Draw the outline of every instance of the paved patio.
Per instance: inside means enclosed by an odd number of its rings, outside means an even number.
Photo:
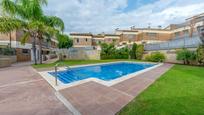
[[[18,64],[12,67],[0,69],[0,115],[71,115],[73,111],[68,109],[64,101],[61,102],[56,96],[54,90],[31,66]],[[173,66],[170,64],[165,64],[161,66],[152,70],[139,75],[112,86],[108,87],[92,81],[76,86],[64,89],[59,91],[60,95],[73,106],[76,111],[84,115],[113,115],[116,113],[127,104],[136,96],[155,81],[159,77],[169,69]]]
[[[116,113],[127,104],[136,96],[144,90],[150,85],[159,77],[168,70],[172,67],[172,64],[164,64],[164,65],[149,71],[141,74],[130,79],[126,80],[111,87],[108,87],[95,82],[88,82],[81,85],[76,86],[64,89],[60,91],[59,91],[80,113],[84,115],[113,115]]]
[[[55,92],[44,79],[43,80],[32,67],[23,65],[21,66],[16,66],[12,67],[0,69],[0,115],[70,115],[72,114],[56,97],[54,93],[56,93]]]

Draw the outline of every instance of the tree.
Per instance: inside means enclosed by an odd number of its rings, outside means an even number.
[[[58,44],[58,48],[61,48],[59,49],[63,48],[67,48],[67,49],[73,46],[73,40],[69,38],[70,37],[64,34],[58,34],[57,37],[59,43]]]
[[[4,14],[4,16],[0,18],[4,21],[6,17],[7,19],[8,23],[2,22],[2,24],[5,28],[6,26],[6,29],[2,29],[1,27],[2,32],[6,33],[7,32],[11,32],[17,30],[24,30],[25,33],[24,34],[22,37],[22,43],[25,43],[27,37],[32,39],[32,46],[34,57],[35,64],[37,64],[36,55],[36,49],[35,45],[37,34],[37,33],[34,29],[33,31],[34,25],[32,21],[34,21],[40,19],[42,14],[43,14],[42,9],[42,5],[47,4],[47,1],[45,0],[19,0],[15,1],[11,0],[2,0],[1,4]],[[14,23],[14,25],[13,25],[9,23]]]
[[[47,0],[20,0],[13,2],[15,1],[9,0],[4,0],[0,3],[3,7],[3,11],[8,15],[10,20],[15,20],[15,22],[19,20],[20,20],[22,26],[19,28],[18,24],[14,24],[14,28],[11,24],[2,23],[7,27],[6,30],[8,32],[19,29],[23,29],[24,30],[24,34],[21,41],[24,44],[27,40],[31,38],[33,42],[32,43],[32,47],[34,54],[35,65],[36,63],[37,65],[36,56],[36,40],[37,38],[39,42],[40,58],[40,63],[42,63],[42,40],[46,38],[48,38],[55,37],[58,32],[58,34],[61,33],[59,32],[64,30],[64,25],[63,21],[59,18],[55,16],[47,16],[43,14],[42,6],[45,5],[47,5]],[[5,31],[5,29],[1,30],[4,31]]]
[[[145,45],[141,44],[137,46],[136,55],[136,59],[141,60],[143,56],[144,50],[144,46]]]
[[[136,53],[137,49],[137,45],[138,44],[134,43],[130,52],[131,59],[136,59],[137,57]]]
[[[193,37],[194,27],[196,23],[195,22],[195,18],[197,17],[193,17],[190,21],[189,23],[190,29],[190,37],[192,38]]]

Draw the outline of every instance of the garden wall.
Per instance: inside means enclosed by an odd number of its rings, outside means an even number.
[[[173,49],[171,50],[163,50],[149,51],[145,51],[144,56],[143,54],[143,59],[144,59],[146,55],[151,54],[153,52],[159,52],[163,53],[166,57],[166,58],[165,62],[176,63],[184,63],[181,61],[176,60],[176,55],[177,57],[176,50],[177,49]],[[197,49],[195,48],[188,48],[188,50],[196,51],[195,50]]]
[[[57,52],[58,56],[59,55],[61,54],[63,58],[63,59],[78,60],[100,60],[100,50],[96,50],[89,48],[91,49],[87,48],[71,48],[69,49],[59,49]]]
[[[11,66],[11,62],[10,58],[0,58],[0,69],[2,67],[6,67]]]
[[[17,62],[17,58],[16,55],[12,56],[0,55],[0,58],[6,58],[10,59],[11,63],[13,63]]]

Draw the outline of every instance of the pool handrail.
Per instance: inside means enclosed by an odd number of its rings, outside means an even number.
[[[57,76],[58,78],[57,74],[58,70],[58,66],[60,66],[60,64],[63,66],[67,67],[68,70],[70,67],[64,63],[63,62],[59,62],[55,64],[55,75],[56,73],[55,78],[55,85],[58,86],[58,81]]]

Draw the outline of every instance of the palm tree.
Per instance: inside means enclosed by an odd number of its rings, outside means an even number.
[[[58,34],[57,37],[57,39],[59,43],[58,44],[58,48],[67,48],[67,49],[73,46],[73,41],[70,37],[69,39],[69,36],[65,34]]]
[[[32,30],[33,26],[32,21],[35,20],[39,19],[42,14],[43,14],[42,11],[41,5],[43,4],[47,4],[46,0],[15,0],[17,1],[9,0],[2,0],[1,5],[5,16],[4,17],[0,17],[3,22],[1,23],[1,27],[0,31],[3,33],[6,33],[11,32],[15,30],[22,29],[26,32],[23,36],[22,39],[24,43],[26,37],[28,37],[32,38],[32,46],[34,57],[35,64],[37,64],[36,56],[36,52],[35,41],[37,36],[36,31],[34,31]]]
[[[3,11],[8,15],[9,19],[9,21],[12,20],[16,21],[14,25],[10,24],[12,22],[4,23],[2,21],[2,27],[6,26],[6,28],[1,30],[1,22],[0,25],[0,31],[5,33],[6,32],[10,32],[14,30],[21,29],[23,29],[24,33],[23,37],[22,35],[21,43],[25,43],[27,40],[31,38],[33,42],[32,41],[32,46],[34,57],[35,64],[37,64],[36,55],[36,48],[35,43],[36,45],[36,39],[40,40],[39,41],[40,59],[40,63],[42,63],[42,41],[45,37],[43,36],[49,34],[54,37],[56,33],[59,33],[64,30],[64,25],[63,21],[59,18],[54,16],[47,16],[43,14],[42,6],[45,5],[47,5],[47,0],[15,0],[17,1],[9,0],[2,0],[1,4],[3,8]],[[0,17],[0,21],[2,19],[5,17]]]
[[[56,37],[56,35],[60,34],[59,31],[63,31],[64,29],[64,22],[59,18],[55,16],[43,16],[43,18],[39,21],[41,21],[41,25],[39,27],[37,31],[38,35],[39,42],[40,58],[40,64],[42,64],[42,40],[48,38],[52,37]],[[48,35],[50,36],[47,36]]]

